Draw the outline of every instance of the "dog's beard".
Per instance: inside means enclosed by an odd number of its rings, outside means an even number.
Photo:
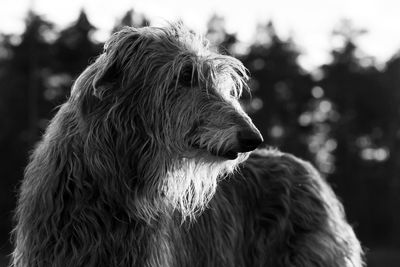
[[[239,163],[245,161],[248,157],[249,153],[240,153],[237,159],[233,160],[226,160],[219,157],[208,155],[206,156],[177,159],[168,172],[164,181],[163,188],[163,193],[165,194],[168,205],[179,211],[184,221],[186,218],[193,219],[204,210],[216,191],[218,181],[222,179],[235,170]]]

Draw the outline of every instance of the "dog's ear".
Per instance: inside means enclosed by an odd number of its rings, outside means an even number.
[[[98,64],[98,70],[93,79],[93,90],[94,88],[93,94],[98,98],[102,99],[107,90],[113,87],[117,81],[118,77],[118,72],[117,67],[115,62],[110,62],[110,59],[107,59],[108,56],[105,53],[98,58],[96,63]]]
[[[139,34],[137,29],[130,27],[126,27],[114,34],[105,44],[103,53],[96,61],[97,67],[97,71],[93,79],[94,95],[100,99],[108,92],[110,92],[113,87],[120,85],[125,66],[129,58],[133,56],[136,44]]]

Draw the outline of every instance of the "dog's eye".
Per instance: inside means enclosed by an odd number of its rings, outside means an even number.
[[[188,66],[190,67],[187,67],[180,73],[179,78],[179,82],[182,86],[191,87],[195,86],[197,85],[196,74],[195,76],[195,71],[192,66]]]
[[[179,78],[179,83],[183,85],[184,86],[191,86],[192,84],[192,73],[187,71],[182,72]]]

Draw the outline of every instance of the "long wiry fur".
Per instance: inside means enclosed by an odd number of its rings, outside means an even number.
[[[17,224],[14,231],[15,249],[13,255],[13,265],[17,267],[36,266],[263,266],[361,266],[359,243],[345,220],[339,203],[333,193],[310,166],[291,157],[274,157],[266,155],[260,160],[254,157],[242,166],[250,154],[241,148],[236,134],[244,129],[258,132],[237,101],[245,85],[246,71],[242,64],[234,58],[210,52],[205,41],[178,24],[163,28],[126,28],[114,35],[106,44],[104,53],[80,75],[72,90],[71,96],[54,117],[41,141],[33,152],[22,183],[16,213]],[[229,161],[224,155],[232,156],[233,151],[238,156]]]
[[[220,182],[216,194],[210,203],[210,207],[201,215],[196,223],[186,225],[185,231],[181,232],[182,242],[177,242],[179,250],[185,253],[175,255],[179,260],[176,266],[264,266],[285,267],[289,266],[308,267],[325,266],[329,267],[362,266],[362,249],[350,225],[346,222],[342,206],[329,186],[311,165],[291,155],[274,150],[263,149],[253,153],[247,161],[240,166],[239,172]]]

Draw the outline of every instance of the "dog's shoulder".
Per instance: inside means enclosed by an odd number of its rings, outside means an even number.
[[[322,222],[332,210],[332,206],[338,208],[338,213],[342,213],[342,207],[331,187],[312,164],[291,154],[282,152],[275,149],[261,149],[253,152],[245,163],[241,167],[239,173],[242,177],[240,184],[244,187],[251,187],[253,192],[257,192],[258,197],[256,201],[264,212],[273,214],[269,209],[275,210],[279,206],[278,210],[283,211],[292,218],[292,222],[296,222],[307,228],[311,225],[317,226],[323,224]],[[302,221],[308,221],[306,225]]]
[[[247,161],[243,163],[234,179],[229,179],[237,195],[245,196],[242,201],[247,209],[252,211],[247,218],[252,218],[256,229],[266,235],[259,235],[257,239],[270,244],[270,253],[275,256],[266,260],[271,266],[362,266],[361,259],[362,251],[351,227],[346,221],[343,207],[330,186],[317,170],[309,163],[290,154],[281,152],[275,149],[261,149],[253,152]]]

